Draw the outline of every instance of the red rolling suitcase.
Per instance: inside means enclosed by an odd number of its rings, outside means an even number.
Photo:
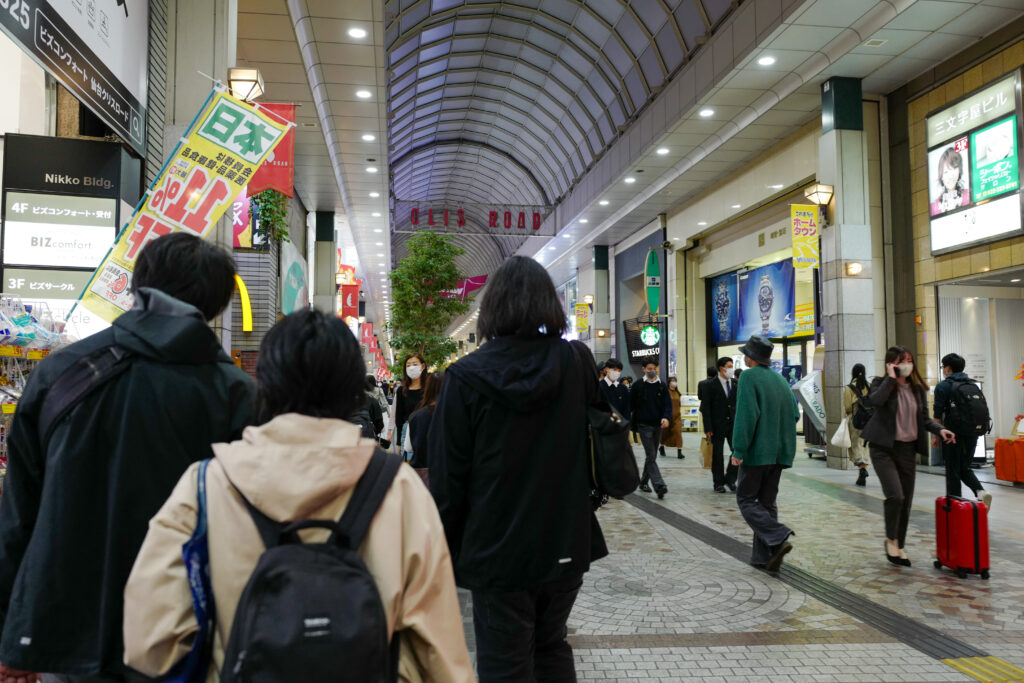
[[[945,566],[954,570],[960,578],[965,578],[969,573],[980,574],[982,579],[989,579],[989,545],[987,507],[978,501],[954,497],[938,497],[936,501],[935,515],[936,519],[937,559],[934,564],[938,570]]]

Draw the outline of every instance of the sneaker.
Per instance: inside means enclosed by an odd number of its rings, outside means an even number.
[[[720,485],[714,487],[714,491],[718,493],[725,493],[726,491],[725,487]]]
[[[667,486],[661,486],[657,487],[656,491],[658,499],[663,499],[665,495],[668,491]]]
[[[989,510],[991,510],[992,494],[985,490],[981,490],[978,495],[978,501],[983,503]]]
[[[641,483],[639,486],[639,490],[644,492],[649,493],[652,491],[651,487],[646,483]]]
[[[736,491],[736,485],[732,483],[727,483],[726,485],[731,493]]]

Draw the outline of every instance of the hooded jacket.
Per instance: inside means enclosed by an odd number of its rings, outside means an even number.
[[[246,428],[241,441],[215,445],[216,458],[207,469],[207,516],[212,590],[216,607],[213,661],[207,680],[216,682],[240,597],[265,547],[238,491],[271,519],[282,523],[306,518],[338,520],[348,504],[353,488],[367,467],[376,444],[360,437],[359,427],[340,420],[285,414],[262,426]],[[474,681],[450,561],[435,506],[419,477],[405,465],[398,472],[369,529],[360,552],[380,591],[390,633],[400,633],[400,681]],[[191,466],[152,522],[125,591],[125,662],[150,676],[163,674],[188,653],[197,626],[181,549],[196,527],[197,465]],[[318,529],[301,532],[305,542],[324,542],[330,532]]]
[[[495,338],[448,368],[428,437],[430,487],[439,509],[460,586],[486,592],[515,591],[587,572],[590,562],[608,554],[590,499],[586,404],[599,394],[595,368],[586,373],[569,343],[553,337],[529,338],[511,336]]]
[[[238,436],[251,419],[253,381],[232,363],[198,309],[155,290],[140,289],[134,309],[117,318],[112,327],[76,343],[42,361],[33,372],[18,407],[9,440],[9,468],[0,504],[0,618],[3,622],[0,661],[17,669],[88,676],[123,673],[122,620],[123,589],[149,523],[189,464],[212,455],[209,444]],[[129,367],[80,401],[55,427],[44,452],[37,432],[41,409],[55,380],[78,359],[115,343],[136,354]]]

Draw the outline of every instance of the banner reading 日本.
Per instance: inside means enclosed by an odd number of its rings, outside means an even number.
[[[110,322],[132,307],[131,279],[137,257],[144,246],[153,239],[182,229],[204,238],[293,124],[281,121],[223,92],[214,91],[180,142],[91,280],[79,302],[91,311]]]

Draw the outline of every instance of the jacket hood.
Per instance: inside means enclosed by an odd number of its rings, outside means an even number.
[[[489,341],[478,350],[459,360],[446,371],[496,402],[519,412],[533,412],[551,403],[557,396],[569,370],[568,364],[576,357],[568,343],[559,338],[548,337],[528,338],[509,336]]]
[[[360,428],[343,420],[313,417],[292,413],[281,415],[261,426],[246,428],[240,441],[212,445],[215,455],[230,480],[254,506],[276,521],[291,521],[310,516],[352,488],[366,469],[374,449],[373,441],[362,440]]]
[[[135,294],[135,306],[114,321],[114,338],[116,343],[146,357],[169,363],[188,364],[203,364],[220,360],[230,362],[214,332],[205,321],[201,312],[193,306],[154,289],[140,288]]]
[[[970,378],[966,372],[959,372],[955,373],[952,373],[944,378],[945,379],[955,381],[968,381]]]

